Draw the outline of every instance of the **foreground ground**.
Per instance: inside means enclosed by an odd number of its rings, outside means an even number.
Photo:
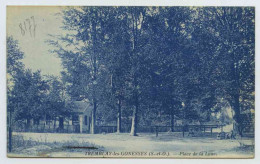
[[[158,157],[162,158],[166,157],[185,158],[252,158],[254,154],[254,141],[251,139],[223,140],[219,140],[215,138],[205,137],[207,138],[199,137],[182,137],[181,134],[175,133],[160,133],[157,138],[154,134],[142,133],[135,137],[128,134],[90,134],[72,134],[38,133],[14,133],[14,147],[13,152],[7,155],[11,157],[15,156],[40,157]]]

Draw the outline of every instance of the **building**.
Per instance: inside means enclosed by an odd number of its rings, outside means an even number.
[[[72,105],[72,110],[71,108],[72,114],[72,124],[74,128],[75,132],[82,133],[88,133],[90,132],[91,124],[91,116],[93,107],[89,102],[83,101],[74,101]]]

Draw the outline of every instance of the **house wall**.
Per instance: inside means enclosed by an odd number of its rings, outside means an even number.
[[[90,116],[86,114],[81,114],[80,116],[79,114],[79,118],[80,122],[79,120],[80,126],[80,133],[89,133],[90,129]]]

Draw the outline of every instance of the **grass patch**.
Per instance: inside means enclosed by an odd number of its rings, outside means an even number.
[[[67,141],[63,142],[47,142],[47,141],[46,137],[45,140],[40,140],[36,141],[31,139],[31,138],[28,140],[24,140],[23,136],[19,135],[14,135],[12,141],[13,145],[12,149],[13,149],[12,153],[25,155],[30,156],[48,156],[48,154],[56,152],[65,152],[63,153],[70,152],[82,152],[84,153],[88,151],[104,151],[104,147],[96,145],[93,143],[86,142],[84,141],[80,142],[76,140]]]

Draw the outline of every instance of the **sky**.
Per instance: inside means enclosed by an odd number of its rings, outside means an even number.
[[[35,71],[40,69],[43,75],[52,75],[59,76],[62,69],[60,59],[56,56],[47,51],[53,49],[45,41],[50,38],[47,34],[62,34],[63,30],[60,28],[62,25],[62,19],[58,18],[60,17],[54,14],[58,13],[61,9],[61,7],[52,7],[48,6],[42,7],[29,7],[7,6],[7,36],[13,36],[14,39],[18,41],[20,49],[24,52],[25,56],[22,61],[25,65],[26,68],[29,68]],[[31,28],[28,27],[31,25]]]

